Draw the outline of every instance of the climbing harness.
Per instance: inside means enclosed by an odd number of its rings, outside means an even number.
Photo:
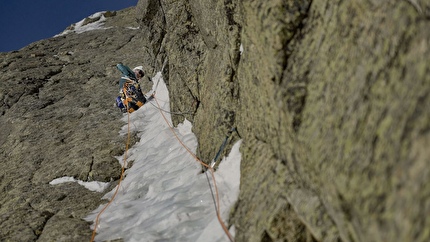
[[[123,107],[129,113],[131,113],[135,111],[141,107],[145,104],[147,100],[144,95],[143,95],[139,84],[132,81],[132,80],[129,79],[125,81],[121,90],[120,96],[118,97],[116,101],[119,108]]]

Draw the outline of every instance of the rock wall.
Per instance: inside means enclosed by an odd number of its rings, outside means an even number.
[[[241,192],[229,222],[236,227],[236,241],[428,241],[430,236],[430,169],[428,165],[430,137],[429,88],[430,4],[422,0],[405,0],[392,3],[372,1],[251,0],[247,1],[171,0],[140,0],[136,7],[108,15],[105,26],[110,28],[52,38],[34,43],[16,52],[1,53],[0,105],[0,184],[2,193],[0,212],[0,239],[8,241],[48,241],[52,240],[81,241],[90,238],[89,224],[82,219],[100,203],[101,194],[89,191],[74,183],[50,186],[48,182],[57,177],[70,176],[86,181],[108,181],[117,179],[120,171],[118,161],[113,157],[122,154],[125,139],[118,136],[121,114],[112,106],[117,90],[118,73],[114,66],[119,62],[132,66],[143,65],[149,75],[162,70],[169,89],[174,122],[179,123],[185,118],[191,121],[199,141],[198,155],[207,163],[213,159],[228,131],[236,127],[224,155],[236,140],[242,139]]]
[[[429,181],[430,169],[427,165],[430,155],[426,148],[430,142],[429,91],[430,87],[429,50],[430,39],[429,4],[424,1],[399,1],[392,3],[373,1],[310,1],[281,0],[269,1],[253,0],[244,2],[232,0],[218,1],[180,1],[139,1],[138,8],[141,26],[152,31],[150,42],[155,45],[153,62],[157,70],[165,63],[165,76],[169,84],[173,112],[182,114],[174,117],[176,123],[186,118],[192,121],[199,140],[199,155],[208,162],[213,158],[227,131],[236,126],[242,142],[241,192],[230,222],[236,226],[236,241],[427,241],[430,236],[429,204],[430,192]]]
[[[48,183],[56,178],[68,176],[85,181],[97,181],[106,182],[118,180],[120,174],[120,165],[115,156],[123,155],[125,144],[125,137],[119,137],[119,131],[124,124],[120,121],[121,114],[113,105],[119,89],[118,84],[120,74],[115,65],[120,62],[130,65],[139,65],[145,50],[137,47],[141,44],[138,30],[131,30],[126,27],[139,27],[135,21],[135,10],[133,8],[109,14],[104,27],[112,27],[78,34],[69,34],[36,42],[18,51],[0,54],[1,65],[0,86],[0,191],[0,241],[88,241],[91,237],[90,224],[83,219],[102,202],[102,193],[92,192],[76,183],[69,183],[53,186]]]

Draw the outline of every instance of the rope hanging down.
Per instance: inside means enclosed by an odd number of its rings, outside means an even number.
[[[126,163],[127,158],[127,154],[130,142],[130,113],[126,112],[128,113],[127,138],[126,146],[125,151],[123,158],[123,164],[121,169],[121,173],[119,181],[117,185],[114,193],[110,200],[98,214],[94,223],[94,227],[92,235],[90,242],[93,242],[95,238],[98,225],[101,214],[109,207],[115,198],[119,190],[122,180],[123,180]]]
[[[233,238],[226,226],[222,220],[220,210],[220,205],[219,194],[214,173],[215,173],[213,167],[210,165],[208,165],[202,161],[186,146],[178,136],[168,121],[166,117],[163,112],[164,111],[161,107],[158,101],[155,97],[155,90],[152,95],[157,104],[159,110],[163,118],[166,122],[172,132],[181,145],[194,157],[194,159],[211,172],[212,179],[215,192],[215,207],[217,218],[223,230],[231,242],[235,242]],[[101,214],[110,206],[118,193],[122,180],[123,180],[126,163],[127,158],[127,154],[130,142],[130,113],[128,113],[127,135],[127,139],[125,151],[123,158],[123,164],[121,169],[121,173],[119,181],[114,193],[109,201],[98,214],[96,218],[94,223],[94,227],[92,235],[90,242],[94,241]],[[231,130],[230,130],[213,161],[215,163],[225,146],[229,137],[234,130],[235,132],[235,127]],[[211,185],[210,187],[212,195],[213,194]],[[209,183],[209,179],[207,176],[208,181]]]
[[[217,218],[221,226],[225,233],[228,237],[231,242],[232,242],[234,241],[233,237],[222,220],[220,210],[220,206],[219,194],[214,173],[215,173],[213,168],[202,161],[188,148],[178,136],[162,111],[161,112],[161,107],[158,101],[154,95],[154,100],[155,100],[162,116],[169,128],[172,132],[180,144],[186,149],[189,154],[193,156],[193,158],[203,166],[210,170],[213,182],[216,198],[216,212]]]
[[[168,111],[158,107],[154,104],[151,102],[149,102],[154,108],[159,109],[159,110],[164,112],[167,113],[175,115],[183,115],[183,116],[187,114],[190,115],[191,115],[194,113],[190,111],[186,112],[174,112]]]

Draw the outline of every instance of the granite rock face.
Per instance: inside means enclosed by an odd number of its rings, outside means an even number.
[[[108,100],[113,100],[116,94],[118,73],[114,64],[143,65],[149,76],[161,70],[170,92],[172,116],[175,123],[190,119],[199,142],[198,156],[208,163],[213,159],[228,131],[235,127],[237,131],[230,138],[224,156],[236,140],[243,139],[240,196],[228,222],[236,228],[236,241],[428,241],[430,237],[430,167],[427,163],[430,159],[430,60],[430,4],[420,0],[406,0],[389,3],[377,1],[277,0],[272,1],[140,0],[135,8],[109,14],[104,25],[111,28],[57,37],[35,43],[17,52],[0,54],[2,59],[0,123],[1,190],[1,236],[12,241],[58,240],[79,241],[88,239],[91,231],[82,218],[99,204],[102,194],[88,191],[76,184],[47,185],[53,178],[71,176],[84,180],[110,181],[119,177],[119,163],[114,157],[122,153],[124,138],[118,136],[120,114]]]
[[[139,1],[140,25],[151,30],[155,69],[165,65],[165,77],[169,84],[173,112],[182,114],[174,117],[176,123],[186,118],[192,121],[199,141],[199,156],[208,162],[214,157],[227,131],[232,127],[237,127],[238,134],[231,140],[242,138],[241,192],[230,222],[236,226],[236,241],[427,241],[430,236],[430,186],[429,152],[427,148],[430,142],[430,77],[429,58],[430,37],[429,4],[425,1],[400,1],[393,3],[374,1],[297,1],[293,0],[209,1]]]
[[[131,8],[108,15],[103,29],[90,31],[78,34],[72,33],[36,42],[18,51],[0,54],[1,64],[0,87],[0,159],[1,163],[0,176],[0,187],[2,195],[0,199],[0,241],[85,241],[91,238],[90,224],[82,219],[102,202],[102,193],[90,191],[76,183],[69,183],[53,186],[48,183],[56,178],[68,176],[85,181],[115,182],[120,176],[120,164],[115,157],[123,154],[125,143],[125,137],[120,137],[119,132],[123,124],[120,120],[122,114],[113,105],[119,89],[118,84],[120,74],[115,65],[120,62],[130,65],[139,65],[144,53],[139,46],[139,30],[126,27],[138,27],[135,21],[135,9]]]

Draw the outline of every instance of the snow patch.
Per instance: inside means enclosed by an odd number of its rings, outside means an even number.
[[[63,177],[55,179],[48,183],[51,185],[56,185],[64,183],[72,182],[76,182],[91,191],[102,192],[108,187],[110,183],[104,182],[100,182],[96,181],[86,182],[79,180],[76,179],[72,177],[66,177]]]
[[[107,28],[103,28],[104,23],[106,19],[104,15],[105,12],[106,14],[106,10],[102,12],[98,12],[76,23],[71,25],[68,29],[59,34],[54,36],[55,37],[61,36],[72,33],[76,33],[80,34],[81,33],[98,29],[109,29]],[[87,19],[94,20],[96,21],[86,24],[84,23],[89,20]]]
[[[133,161],[133,166],[126,170],[125,177],[120,186],[118,194],[108,208],[101,214],[97,231],[96,241],[106,241],[121,238],[126,241],[228,241],[228,237],[222,230],[217,218],[214,206],[213,196],[207,180],[212,184],[211,174],[202,172],[202,168],[193,155],[188,152],[176,138],[169,127],[172,123],[170,111],[168,90],[160,72],[153,79],[153,89],[151,93],[156,92],[155,97],[138,110],[129,115],[125,114],[122,120],[131,124],[122,128],[119,134],[126,135],[129,127],[132,132],[137,132],[141,140],[127,151],[127,162]],[[239,151],[241,140],[234,145],[228,157],[223,159],[215,175],[219,193],[221,214],[224,221],[227,221],[230,210],[238,198],[240,179],[240,165],[241,155]],[[196,136],[192,132],[192,123],[186,120],[173,129],[176,134],[185,146],[195,154],[198,145]],[[106,205],[102,205],[85,218],[88,221],[94,221],[98,214]],[[115,189],[105,194],[104,199],[110,200],[114,193]],[[123,161],[120,156],[119,161],[122,166]],[[164,118],[159,111],[163,110]],[[230,230],[234,234],[234,227]]]

